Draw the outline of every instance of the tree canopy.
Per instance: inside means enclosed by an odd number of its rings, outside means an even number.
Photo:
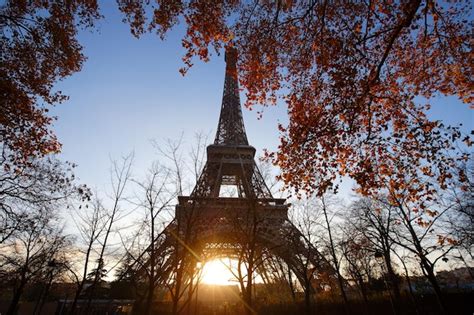
[[[432,189],[418,178],[425,176],[436,177],[441,188],[454,176],[463,181],[465,174],[451,171],[459,159],[466,160],[468,155],[447,155],[456,140],[463,140],[470,146],[471,138],[462,136],[458,128],[447,128],[438,121],[432,121],[426,116],[430,98],[440,95],[455,96],[466,103],[472,103],[472,23],[470,1],[362,1],[352,2],[279,0],[275,1],[213,1],[199,0],[141,1],[117,0],[119,8],[124,14],[124,21],[130,24],[132,34],[138,37],[147,32],[156,32],[162,39],[177,24],[184,23],[187,31],[181,42],[187,51],[182,72],[186,72],[196,58],[206,61],[226,44],[238,47],[240,82],[246,92],[248,106],[275,104],[280,98],[288,105],[289,125],[280,127],[281,143],[277,152],[267,154],[282,170],[282,178],[289,187],[321,194],[334,186],[339,177],[348,176],[356,181],[360,192],[370,194],[383,187],[396,191],[409,189],[416,199],[432,193]],[[1,7],[2,51],[2,142],[21,156],[59,150],[58,142],[48,128],[51,121],[40,101],[52,104],[65,99],[59,92],[51,92],[54,82],[80,69],[84,57],[76,37],[78,26],[93,26],[94,20],[100,17],[97,1],[77,1],[8,2]]]
[[[49,153],[54,153],[60,151],[60,144],[50,127],[54,117],[48,116],[49,106],[64,101],[67,97],[59,91],[54,90],[54,83],[80,70],[85,58],[82,52],[82,47],[76,38],[79,28],[93,26],[95,20],[100,17],[96,1],[83,0],[75,1],[36,1],[14,0],[0,5],[0,138],[3,154],[2,167],[7,168],[20,168],[36,157],[41,157]]]
[[[434,1],[366,1],[350,2],[316,1],[158,1],[145,5],[138,1],[119,1],[119,5],[131,27],[132,34],[138,36],[148,31],[154,31],[162,37],[176,24],[182,21],[186,22],[187,32],[181,43],[186,49],[184,73],[196,57],[206,61],[210,56],[212,47],[218,52],[222,45],[230,43],[238,48],[240,54],[239,65],[241,85],[246,89],[247,106],[275,104],[281,98],[288,106],[289,126],[280,125],[281,141],[278,152],[268,154],[282,170],[282,178],[289,187],[321,194],[334,186],[335,181],[342,176],[349,176],[357,182],[359,192],[370,194],[384,187],[396,192],[409,190],[414,199],[434,193],[433,188],[423,182],[420,177],[436,177],[441,189],[454,176],[464,181],[465,173],[452,174],[452,169],[458,159],[467,160],[467,154],[449,155],[454,142],[463,137],[457,127],[445,127],[440,121],[432,121],[426,116],[430,98],[440,95],[454,95],[466,103],[472,103],[472,19],[469,15],[472,6],[469,1],[450,2]],[[464,137],[466,144],[471,145],[470,138]]]

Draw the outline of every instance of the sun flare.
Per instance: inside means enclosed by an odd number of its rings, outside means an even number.
[[[202,271],[202,278],[201,283],[207,284],[220,285],[228,285],[235,284],[235,278],[229,270],[225,262],[218,259],[217,259],[206,262]]]

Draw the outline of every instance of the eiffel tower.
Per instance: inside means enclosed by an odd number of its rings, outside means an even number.
[[[248,143],[241,110],[236,64],[238,55],[236,49],[227,47],[225,55],[226,67],[223,96],[219,122],[214,142],[207,147],[207,160],[203,170],[190,196],[179,196],[174,219],[154,241],[154,250],[160,255],[153,260],[157,270],[161,270],[156,279],[159,282],[169,281],[174,268],[178,266],[193,269],[197,262],[204,262],[217,257],[233,257],[251,238],[259,249],[283,260],[302,283],[311,268],[312,280],[322,288],[327,286],[334,287],[336,276],[334,269],[327,261],[305,238],[288,217],[288,205],[285,199],[274,198],[267,186],[254,160],[256,149]],[[225,196],[226,188],[233,187],[233,196]]]

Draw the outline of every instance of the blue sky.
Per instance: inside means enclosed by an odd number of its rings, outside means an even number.
[[[224,80],[224,57],[214,55],[208,63],[197,61],[184,78],[178,71],[183,65],[181,58],[184,54],[180,39],[183,34],[182,26],[177,28],[162,42],[155,34],[148,34],[139,39],[132,37],[126,24],[121,22],[121,14],[114,3],[108,2],[102,9],[105,18],[98,22],[98,31],[82,31],[79,35],[87,59],[82,70],[58,84],[57,88],[70,96],[70,100],[58,106],[51,112],[59,118],[54,125],[54,129],[63,145],[61,157],[79,165],[76,172],[81,182],[101,190],[107,185],[109,178],[110,158],[117,158],[131,151],[135,152],[135,174],[141,174],[158,155],[149,140],[178,139],[183,133],[185,145],[190,145],[196,131],[210,132],[210,140],[213,140],[218,120]],[[287,122],[286,109],[283,105],[266,108],[262,119],[258,120],[256,111],[243,110],[245,123],[249,140],[259,153],[264,148],[275,149],[278,144],[277,122]],[[430,114],[433,119],[440,119],[452,124],[463,123],[465,130],[472,129],[474,124],[474,111],[454,98],[439,97],[435,100]]]

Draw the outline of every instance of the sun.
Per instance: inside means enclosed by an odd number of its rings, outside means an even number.
[[[214,259],[209,261],[205,263],[202,272],[202,278],[201,283],[207,284],[218,285],[232,285],[236,283],[235,278],[226,265],[222,260],[218,259]]]

